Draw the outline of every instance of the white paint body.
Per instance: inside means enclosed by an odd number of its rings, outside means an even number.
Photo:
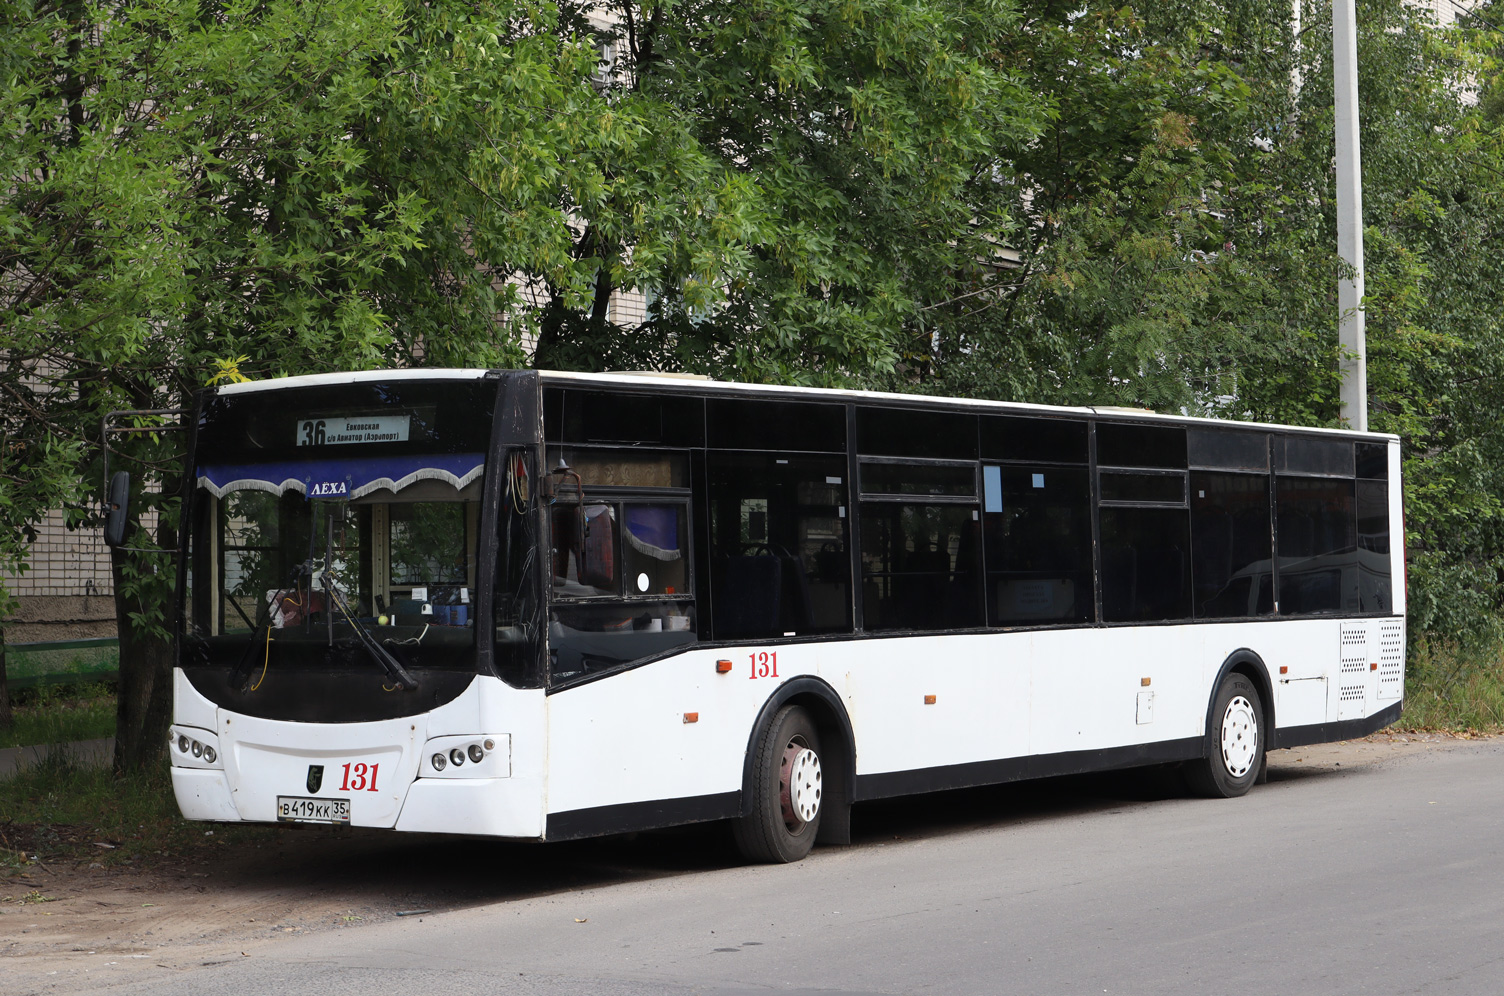
[[[197,819],[270,821],[279,795],[350,798],[354,825],[533,838],[546,836],[546,814],[734,792],[742,788],[744,757],[761,707],[784,680],[809,676],[830,684],[845,705],[855,734],[857,776],[984,761],[1109,748],[1202,736],[1220,665],[1236,650],[1251,649],[1264,660],[1273,683],[1277,728],[1360,719],[1392,705],[1403,695],[1403,618],[1354,620],[1317,619],[909,637],[693,650],[548,696],[481,677],[458,699],[425,715],[371,723],[313,724],[261,720],[216,709],[179,675],[175,732],[202,730],[214,737],[221,764],[205,765],[173,748],[175,790],[184,815]],[[508,763],[494,772],[432,772],[430,742],[443,748],[483,737],[496,739]],[[339,772],[346,763],[380,764],[377,791],[339,792]],[[777,652],[778,677],[751,678],[750,653]],[[309,764],[324,766],[322,789],[310,794],[305,784]],[[1148,720],[1142,702],[1146,677],[1154,694]],[[716,661],[732,660],[731,673],[717,673]]]

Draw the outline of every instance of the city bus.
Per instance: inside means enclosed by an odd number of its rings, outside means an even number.
[[[1267,750],[1369,734],[1399,718],[1403,696],[1405,594],[1398,439],[1393,435],[1209,420],[1114,408],[1066,407],[731,383],[668,375],[415,369],[306,376],[222,386],[201,392],[189,422],[170,747],[172,785],[184,816],[202,821],[312,822],[546,841],[723,820],[750,861],[800,860],[815,842],[848,843],[855,802],[1031,778],[1143,766],[1177,766],[1198,795],[1238,798],[1264,777]]]

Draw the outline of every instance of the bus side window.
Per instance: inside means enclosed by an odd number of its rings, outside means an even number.
[[[1281,615],[1358,610],[1359,597],[1355,481],[1350,478],[1309,478],[1280,476],[1276,482],[1278,597]]]
[[[1196,618],[1231,618],[1269,614],[1273,609],[1269,480],[1268,475],[1193,471],[1190,478],[1192,521],[1192,556]]]
[[[850,570],[847,542],[845,459],[839,456],[712,452],[707,453],[711,547],[709,560],[713,632],[716,639],[757,638],[851,630]]]
[[[615,509],[613,505],[561,502],[553,507],[551,516],[553,589],[556,597],[612,596],[621,594],[616,567],[617,563]]]
[[[1090,506],[1087,472],[1084,468],[1052,466],[988,466],[984,466],[984,526],[988,624],[993,626],[1090,622],[1094,615]]]

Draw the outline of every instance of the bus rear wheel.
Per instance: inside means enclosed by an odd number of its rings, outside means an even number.
[[[1261,699],[1254,684],[1242,674],[1232,673],[1224,678],[1213,701],[1207,732],[1204,757],[1186,765],[1186,779],[1193,792],[1211,798],[1231,798],[1245,795],[1259,778],[1265,760],[1265,737]]]
[[[808,712],[798,705],[781,707],[760,736],[754,757],[750,811],[733,822],[733,835],[741,855],[754,862],[777,863],[795,862],[808,854],[818,833],[824,793],[824,781],[818,731]]]

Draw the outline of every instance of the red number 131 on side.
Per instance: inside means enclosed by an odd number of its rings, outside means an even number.
[[[776,652],[757,652],[749,655],[751,665],[750,678],[754,680],[758,678],[769,677],[778,678]]]
[[[377,778],[379,763],[368,765],[364,763],[345,763],[343,767],[343,777],[340,791],[356,791],[365,790],[373,792],[377,791]]]

